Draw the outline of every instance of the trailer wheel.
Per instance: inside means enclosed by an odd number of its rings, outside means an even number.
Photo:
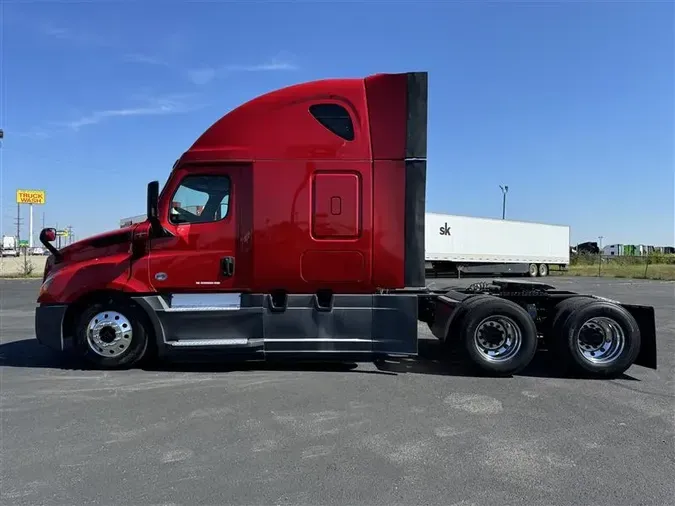
[[[530,264],[529,266],[528,273],[530,277],[535,277],[537,276],[539,272],[538,268],[536,264]]]
[[[601,378],[611,378],[619,376],[631,366],[637,357],[641,344],[641,337],[638,324],[630,313],[622,307],[611,302],[581,297],[582,301],[571,303],[557,314],[553,324],[554,347],[563,366],[586,376]]]
[[[539,276],[544,277],[548,275],[549,273],[549,268],[548,264],[540,264],[538,270]]]
[[[90,305],[83,310],[77,319],[75,331],[76,341],[76,348],[84,359],[101,369],[114,369],[129,368],[138,363],[143,357],[148,349],[149,339],[145,315],[138,307],[126,302],[114,300],[110,300],[106,302],[97,302]]]
[[[537,347],[537,330],[534,322],[525,309],[511,301],[494,297],[477,299],[467,310],[460,322],[459,335],[463,349],[475,366],[487,373],[499,375],[512,375],[524,369],[534,357]]]

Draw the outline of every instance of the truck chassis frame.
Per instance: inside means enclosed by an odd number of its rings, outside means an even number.
[[[426,323],[433,335],[448,347],[459,346],[470,362],[483,372],[500,375],[514,374],[526,367],[541,344],[557,353],[558,363],[590,376],[615,377],[634,364],[656,369],[656,336],[653,307],[624,304],[600,297],[559,290],[547,284],[532,282],[495,280],[476,283],[468,287],[433,290],[426,288],[383,291],[376,294],[289,294],[282,292],[267,294],[130,294],[99,292],[70,305],[40,305],[36,312],[36,333],[39,341],[56,351],[74,350],[97,366],[105,368],[131,367],[146,355],[172,359],[185,356],[187,351],[210,355],[220,351],[219,358],[244,360],[289,359],[293,361],[316,360],[363,362],[392,357],[416,356],[418,352],[418,322]],[[140,342],[140,347],[123,360],[118,359],[124,348]],[[590,321],[597,321],[594,328],[587,328]],[[592,337],[582,343],[584,332]]]

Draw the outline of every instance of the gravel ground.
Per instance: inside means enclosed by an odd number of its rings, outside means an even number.
[[[562,287],[655,306],[659,336],[659,369],[654,371],[634,366],[623,379],[604,381],[579,380],[556,377],[541,357],[522,375],[505,379],[469,377],[459,366],[441,366],[433,360],[439,350],[428,334],[421,344],[422,358],[379,370],[372,364],[317,369],[256,367],[176,366],[160,371],[95,372],[64,367],[60,358],[43,348],[33,339],[33,310],[39,282],[0,280],[1,452],[0,502],[9,505],[161,504],[320,505],[571,505],[675,505],[674,413],[675,311],[675,283],[583,278],[554,278],[549,281]],[[470,280],[444,282],[466,284]]]

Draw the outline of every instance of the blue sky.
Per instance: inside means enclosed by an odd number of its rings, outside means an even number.
[[[6,131],[2,151],[2,233],[12,233],[16,210],[14,195],[16,188],[46,189],[48,203],[36,211],[36,234],[45,212],[47,225],[72,226],[78,238],[118,226],[119,218],[145,212],[145,184],[155,178],[164,183],[174,161],[206,127],[237,104],[273,88],[317,78],[362,76],[378,72],[428,70],[430,82],[427,211],[490,217],[501,217],[501,184],[508,184],[507,218],[571,225],[573,243],[604,236],[603,243],[674,244],[675,43],[673,2],[566,2],[562,3],[406,2],[158,2],[26,2],[2,1],[2,40],[0,126]],[[22,233],[27,238],[27,208]]]

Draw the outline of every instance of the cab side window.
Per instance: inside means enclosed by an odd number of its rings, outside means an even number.
[[[169,221],[174,224],[197,223],[204,223],[217,221],[226,217],[229,211],[229,199],[231,186],[229,177],[225,175],[188,175],[183,179],[173,195],[169,213]]]

